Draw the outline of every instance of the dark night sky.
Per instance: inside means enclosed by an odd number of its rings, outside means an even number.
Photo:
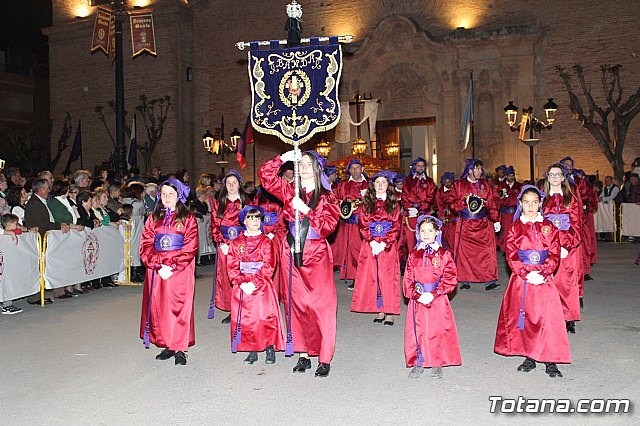
[[[40,28],[51,26],[52,14],[52,9],[51,0],[0,0],[0,48],[6,48],[7,46],[13,49],[29,48],[36,53],[42,53],[43,49],[46,53],[46,39],[41,33]]]

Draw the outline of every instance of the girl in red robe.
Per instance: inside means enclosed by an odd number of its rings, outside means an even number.
[[[140,252],[141,259],[147,269],[143,292],[140,335],[147,349],[151,342],[164,350],[155,359],[166,360],[175,357],[175,365],[185,365],[187,361],[185,352],[195,344],[194,319],[195,259],[198,248],[198,229],[195,216],[184,206],[190,191],[188,187],[176,179],[169,179],[160,186],[159,191],[160,198],[152,214],[147,220],[141,237]]]
[[[388,325],[394,325],[394,315],[400,314],[400,283],[398,242],[401,215],[400,206],[395,197],[392,184],[392,172],[380,171],[372,177],[367,192],[364,197],[363,208],[358,220],[359,231],[362,237],[363,241],[358,260],[358,266],[350,311],[370,313],[379,313],[373,322]]]
[[[566,330],[575,334],[575,321],[580,321],[580,301],[579,288],[580,282],[583,278],[583,270],[582,255],[580,247],[581,242],[582,204],[579,195],[573,191],[567,178],[565,169],[559,164],[553,164],[548,169],[544,185],[544,191],[548,194],[543,204],[543,215],[554,224],[559,231],[560,245],[560,262],[555,278],[555,283],[560,295],[566,324]]]
[[[569,342],[564,325],[564,318],[559,294],[554,282],[554,275],[560,260],[560,249],[559,230],[548,220],[543,218],[540,210],[544,194],[533,185],[524,185],[518,197],[519,204],[514,215],[514,221],[508,229],[506,240],[506,258],[512,272],[510,281],[504,295],[497,326],[494,348],[496,353],[506,356],[524,356],[525,360],[516,370],[527,373],[536,367],[536,361],[546,363],[546,373],[551,377],[563,377],[555,363],[571,363]]]
[[[284,339],[282,330],[280,309],[272,279],[274,272],[276,257],[271,239],[262,233],[261,222],[265,214],[260,207],[247,205],[239,212],[239,221],[247,229],[231,242],[227,259],[227,269],[232,286],[231,319],[231,352],[244,351],[250,352],[244,362],[253,365],[258,359],[257,351],[266,351],[266,364],[274,364],[276,361],[275,350],[284,350]]]
[[[337,307],[337,296],[333,272],[333,261],[331,249],[326,239],[335,229],[340,216],[338,203],[322,170],[325,160],[314,151],[307,151],[300,157],[300,150],[288,152],[265,163],[259,170],[261,185],[284,203],[283,214],[289,226],[289,232],[281,248],[281,276],[287,288],[284,301],[287,323],[287,337],[285,355],[292,355],[294,351],[299,352],[300,356],[293,372],[303,372],[311,368],[310,356],[318,356],[318,365],[315,375],[319,377],[328,377],[335,346]],[[284,161],[299,161],[300,179],[299,197],[295,197],[295,187],[278,176],[278,170]],[[295,210],[299,212],[301,236],[303,247],[301,255],[292,256],[291,246],[294,246]]]
[[[447,295],[455,289],[457,284],[457,276],[456,266],[450,252],[440,246],[442,221],[434,217],[425,215],[419,218],[416,232],[417,246],[410,254],[406,267],[403,284],[404,295],[409,299],[404,334],[404,348],[407,367],[413,367],[409,374],[409,378],[417,379],[423,373],[424,367],[432,367],[432,378],[442,378],[442,366],[461,365],[461,358],[455,319]]]
[[[213,290],[208,315],[209,320],[214,317],[214,306],[223,311],[229,312],[231,308],[231,285],[227,270],[227,257],[230,242],[239,236],[244,229],[238,220],[238,214],[245,204],[246,194],[242,185],[242,178],[236,170],[231,169],[223,179],[223,184],[218,199],[214,204],[212,212],[211,231],[213,239],[217,245],[216,262],[216,268],[214,276]],[[230,315],[223,319],[221,323],[230,323]]]
[[[282,203],[275,197],[267,192],[263,187],[259,187],[257,192],[255,204],[263,209],[264,213],[262,225],[263,233],[269,237],[273,241],[274,247],[280,248],[287,234],[287,229],[282,212]],[[275,272],[273,278],[274,286],[279,300],[283,300],[284,296],[285,286],[280,277],[280,254],[279,250],[275,250],[275,262],[274,260]]]

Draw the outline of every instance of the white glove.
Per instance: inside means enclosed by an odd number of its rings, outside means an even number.
[[[532,271],[527,274],[526,279],[528,283],[535,285],[539,285],[545,282],[545,278],[541,275],[540,275],[539,271]]]
[[[501,228],[501,223],[499,222],[495,222],[494,225],[494,232],[496,233],[500,232]]]
[[[379,249],[380,247],[380,252],[384,251],[386,247],[387,246],[385,242],[380,242],[379,244],[378,242]]]
[[[567,257],[569,253],[568,252],[564,247],[561,247],[560,253],[560,257],[563,259]]]
[[[292,200],[291,204],[294,209],[299,211],[304,214],[307,214],[310,210],[310,208],[298,197],[294,197]]]
[[[171,267],[168,266],[163,264],[159,270],[158,269],[158,273],[163,280],[167,280],[169,278],[173,275],[173,271]]]
[[[415,208],[412,207],[408,209],[409,217],[417,217],[418,213],[418,210]]]
[[[367,192],[367,189],[364,189],[360,190],[360,192],[361,196],[365,196]]]
[[[224,243],[219,245],[220,250],[225,256],[228,255],[229,249],[229,245]]]
[[[269,239],[274,240],[272,239],[276,236],[274,234],[270,232],[271,233],[269,233],[266,235]]]
[[[243,283],[239,286],[240,288],[245,294],[250,295],[256,290],[256,288],[255,284],[251,282],[246,282],[248,283]]]
[[[378,246],[378,242],[374,240],[373,240],[369,242],[370,248],[371,246],[372,252],[375,256],[376,255],[376,251]]]
[[[291,150],[286,152],[281,155],[280,156],[281,161],[285,162],[289,161],[293,161],[300,160],[301,158],[301,152],[298,148],[298,150]]]
[[[417,301],[425,305],[430,304],[434,299],[434,297],[431,292],[428,292],[421,294]]]

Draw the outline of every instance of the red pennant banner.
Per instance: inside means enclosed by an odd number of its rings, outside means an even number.
[[[112,10],[99,7],[97,10],[92,39],[91,52],[93,53],[97,50],[102,50],[107,55],[109,55],[110,40],[112,35],[111,30],[111,22],[113,18]]]
[[[131,42],[132,40],[132,56],[135,57],[141,53],[146,52],[154,56],[157,56],[153,17],[152,12],[135,12],[130,14]]]

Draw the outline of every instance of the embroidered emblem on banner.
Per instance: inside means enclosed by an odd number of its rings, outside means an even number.
[[[253,43],[248,54],[249,60],[248,68],[252,92],[252,103],[251,118],[253,127],[260,132],[277,136],[284,142],[292,145],[301,144],[311,139],[314,134],[331,129],[338,124],[341,112],[338,97],[338,88],[342,67],[342,52],[336,37],[332,37],[329,44],[320,45],[317,38],[311,38],[311,44],[292,48],[281,48],[273,43],[271,49],[263,50]]]
[[[93,274],[99,257],[99,242],[95,234],[89,233],[86,238],[83,244],[82,252],[83,258],[83,264],[86,274],[91,275]]]
[[[542,235],[549,235],[550,231],[550,227],[547,225],[546,225],[541,228]]]

